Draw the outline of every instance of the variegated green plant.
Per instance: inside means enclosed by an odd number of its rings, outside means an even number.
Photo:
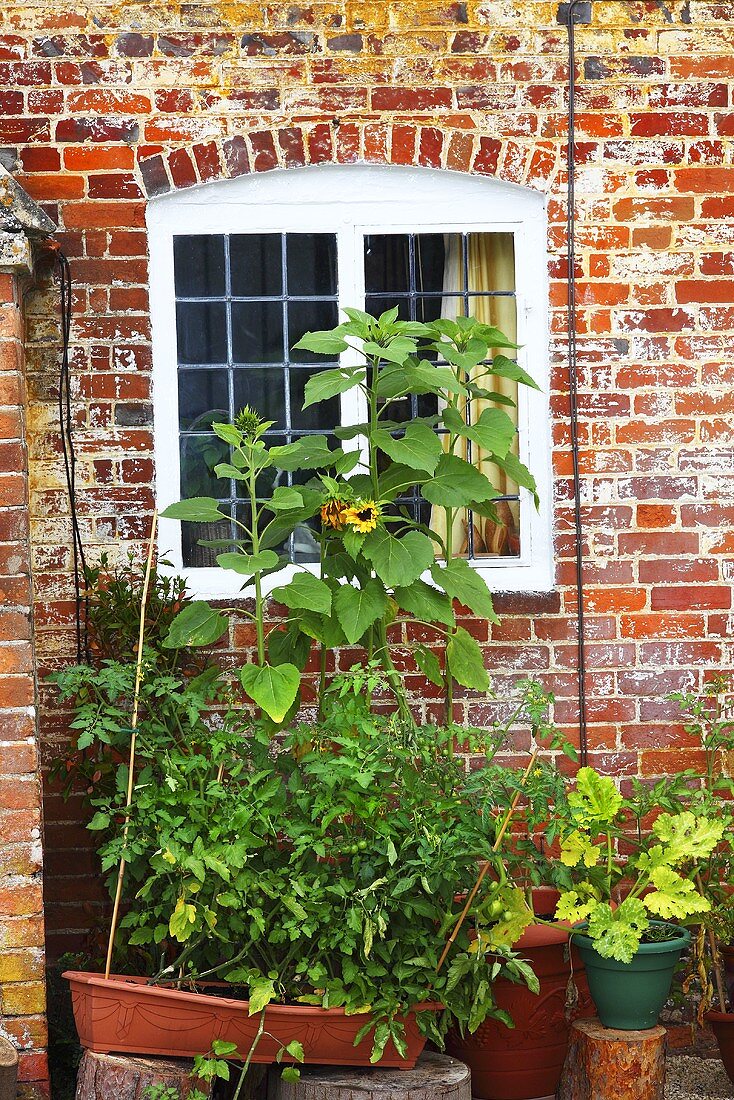
[[[597,952],[603,957],[630,963],[653,919],[680,920],[709,911],[710,903],[696,886],[696,874],[722,839],[725,823],[684,810],[659,815],[652,825],[650,834],[626,860],[618,854],[619,841],[629,842],[629,821],[636,816],[632,805],[622,797],[612,778],[599,775],[593,768],[580,768],[574,788],[568,795],[568,819],[561,843],[560,862],[579,873],[574,886],[561,895],[556,912],[557,919],[585,923],[584,931],[594,942]],[[619,896],[619,905],[611,904]]]

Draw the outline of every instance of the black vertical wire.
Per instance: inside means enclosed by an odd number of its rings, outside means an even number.
[[[587,726],[585,629],[582,526],[579,457],[577,356],[575,252],[575,100],[576,84],[575,67],[576,61],[574,20],[576,6],[584,0],[571,0],[568,9],[568,96],[567,187],[567,322],[570,411],[571,441],[574,487],[575,563],[576,568],[578,668],[579,731],[579,748],[580,764],[586,765],[588,757],[588,735]]]
[[[88,598],[86,582],[86,562],[76,508],[76,459],[73,436],[73,422],[70,383],[69,349],[72,307],[72,279],[68,259],[61,250],[57,248],[55,256],[58,267],[62,342],[58,394],[58,406],[61,440],[66,482],[69,499],[72,534],[72,552],[75,601],[75,623],[77,660],[80,664],[83,659],[89,660],[88,627]],[[82,589],[82,576],[85,584]]]

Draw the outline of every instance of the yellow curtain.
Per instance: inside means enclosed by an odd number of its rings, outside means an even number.
[[[454,319],[461,310],[461,298],[457,297],[457,291],[513,291],[515,287],[514,241],[511,233],[469,234],[467,248],[468,287],[466,283],[462,253],[462,237],[458,235],[447,236],[442,315]],[[473,515],[473,552],[475,557],[490,556],[513,556],[519,554],[519,506],[516,500],[496,502],[500,525],[480,515]],[[470,299],[470,312],[482,323],[495,326],[515,343],[517,332],[516,302],[511,294]],[[485,454],[473,445],[470,459],[488,476],[499,493],[512,496],[518,494],[518,486],[494,464],[483,462]],[[469,551],[469,516],[464,509],[455,515],[452,536],[452,553],[466,555]],[[493,406],[503,409],[517,425],[517,407],[475,398],[468,403],[467,414],[473,424],[485,409]],[[495,377],[482,384],[517,402],[517,382]],[[432,510],[432,527],[445,538],[445,513],[438,507]],[[459,450],[461,457],[468,458],[465,444],[463,453]],[[512,449],[517,453],[517,436]],[[490,348],[490,355],[497,353]]]

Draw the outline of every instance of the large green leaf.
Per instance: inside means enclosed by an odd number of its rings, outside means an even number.
[[[311,647],[311,638],[299,630],[297,623],[292,623],[285,629],[276,629],[269,632],[266,643],[267,647],[268,663],[275,665],[295,664],[302,672],[307,662]]]
[[[666,813],[659,816],[653,824],[653,833],[664,843],[667,862],[674,865],[690,860],[699,861],[709,856],[722,838],[726,824],[722,821],[717,822],[705,817],[698,817],[689,811],[674,815]]]
[[[711,908],[711,902],[701,895],[692,881],[683,877],[669,867],[658,867],[652,872],[651,881],[655,889],[644,896],[643,901],[647,910],[665,919],[677,918],[682,919],[695,913],[708,912]]]
[[[440,663],[435,653],[425,646],[418,644],[415,648],[413,654],[414,659],[418,667],[423,674],[430,682],[439,687],[444,687],[444,682],[441,671]]]
[[[608,903],[600,903],[593,911],[589,919],[588,933],[594,942],[595,949],[602,958],[613,958],[624,963],[631,962],[638,949],[642,935],[649,925],[644,906],[639,898],[627,898],[613,911]]]
[[[529,490],[533,496],[537,508],[539,503],[536,480],[530,471],[513,452],[509,451],[503,458],[495,454],[491,461],[508,475],[508,477],[519,485]]]
[[[344,367],[320,372],[307,380],[305,387],[303,409],[312,405],[329,399],[337,395],[347,391],[364,382],[366,378],[366,370],[361,367]]]
[[[372,563],[373,567],[383,583],[389,587],[403,587],[411,584],[430,566],[434,559],[434,551],[431,539],[417,531],[410,531],[401,538],[394,537],[384,529],[379,529],[367,535],[362,547],[362,555]]]
[[[466,393],[466,386],[455,376],[453,371],[447,367],[436,366],[427,362],[421,361],[417,363],[411,363],[406,369],[411,392],[418,393],[433,393],[439,395],[444,392],[453,393]]]
[[[486,451],[504,458],[508,451],[515,437],[517,429],[510,417],[503,410],[487,408],[482,412],[476,424],[467,424],[461,414],[454,407],[448,407],[443,411],[442,418],[445,426],[452,432],[470,440]]]
[[[388,431],[380,430],[373,433],[373,442],[394,461],[410,468],[433,473],[443,452],[439,436],[429,427],[419,421],[408,425],[402,438],[396,440]]]
[[[372,341],[365,341],[363,348],[365,354],[375,359],[401,365],[415,353],[416,344],[415,340],[401,336],[391,338],[387,346],[382,346]]]
[[[191,522],[212,523],[231,518],[220,511],[220,506],[217,500],[207,497],[195,497],[174,503],[161,512],[161,518],[182,520]]]
[[[487,408],[480,415],[476,423],[470,430],[470,439],[483,449],[504,458],[513,442],[517,433],[517,428],[508,414],[501,409]]]
[[[503,355],[498,355],[493,358],[491,373],[497,376],[511,379],[531,388],[540,391],[541,388],[527,372],[526,372],[514,361]]]
[[[272,511],[283,511],[303,508],[304,504],[304,500],[301,492],[293,488],[286,486],[277,486],[274,490],[269,498],[265,502],[265,506]]]
[[[373,577],[362,588],[356,588],[348,584],[341,585],[334,597],[334,607],[337,618],[349,643],[354,644],[361,638],[369,626],[382,616],[387,608],[388,600],[382,585]]]
[[[481,648],[476,640],[463,628],[459,627],[449,640],[446,651],[448,667],[451,676],[462,686],[479,691],[488,691],[490,683],[489,674],[484,666]]]
[[[613,821],[623,804],[623,799],[611,777],[599,775],[592,767],[581,767],[576,775],[576,788],[568,794],[568,801],[574,820],[582,826],[591,827],[608,824]]]
[[[254,665],[245,665],[240,671],[240,680],[246,693],[274,722],[281,722],[294,703],[300,684],[300,672],[294,665],[284,664],[273,666],[267,664],[260,666]]]
[[[298,572],[288,584],[274,589],[271,594],[274,599],[291,609],[310,609],[318,613],[330,614],[332,603],[331,589],[324,582],[308,572]]]
[[[455,455],[442,454],[440,458],[433,478],[422,486],[421,492],[425,499],[435,505],[452,508],[465,507],[475,501],[481,502],[495,499],[499,494],[486,476],[474,466]]]
[[[230,478],[242,481],[246,480],[247,475],[239,468],[229,463],[220,463],[214,467],[214,472],[217,478]]]
[[[236,552],[225,553],[217,555],[217,562],[220,567],[231,570],[245,576],[253,576],[257,573],[277,568],[280,562],[278,555],[273,550],[263,550],[255,554],[247,554]]]
[[[349,345],[335,332],[327,330],[308,332],[294,345],[295,349],[307,350],[317,354],[338,355],[348,349]]]
[[[318,469],[330,465],[341,454],[340,450],[330,452],[326,438],[323,434],[313,436],[304,436],[292,443],[270,448],[270,457],[273,463],[278,469],[290,472],[300,470]]]
[[[468,563],[465,559],[457,558],[444,565],[435,562],[431,568],[431,575],[435,583],[452,598],[467,606],[477,615],[494,623],[499,623],[499,619],[494,610],[491,595],[484,581]]]
[[[297,624],[300,630],[308,637],[320,643],[329,649],[333,649],[344,644],[346,640],[342,629],[336,618],[305,609],[300,609],[294,613],[293,619]]]
[[[217,641],[228,629],[228,618],[214,610],[207,602],[196,601],[187,605],[172,621],[167,634],[162,644],[165,648],[176,649],[188,646],[205,646]]]
[[[410,613],[419,619],[429,622],[438,622],[450,627],[454,625],[454,615],[449,597],[424,581],[419,579],[408,586],[395,588],[394,597],[400,608]]]

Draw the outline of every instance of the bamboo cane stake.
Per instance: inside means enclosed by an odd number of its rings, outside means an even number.
[[[714,975],[720,1011],[726,1014],[726,999],[722,975],[722,967],[721,958],[715,934],[712,928],[708,927],[707,931]],[[696,882],[701,896],[705,898],[705,892],[700,873],[696,873]]]
[[[463,909],[451,934],[446,943],[436,968],[437,972],[440,970],[462,926],[473,901],[490,866],[490,862],[486,861],[482,867],[473,888],[469,894]],[[539,751],[537,744],[532,753],[518,789],[515,794],[506,814],[491,850],[493,854],[498,851],[516,808]]]
[[[157,521],[157,510],[153,511],[152,521],[141,600],[141,608],[138,639],[131,725],[132,732],[128,765],[128,782],[126,796],[126,818],[123,833],[123,852],[127,841],[129,826],[129,810],[132,800],[136,743],[140,690],[142,678],[142,665],[145,617],[155,540]],[[119,865],[114,903],[108,943],[104,978],[109,979],[114,941],[118,919],[126,862],[123,854]]]

